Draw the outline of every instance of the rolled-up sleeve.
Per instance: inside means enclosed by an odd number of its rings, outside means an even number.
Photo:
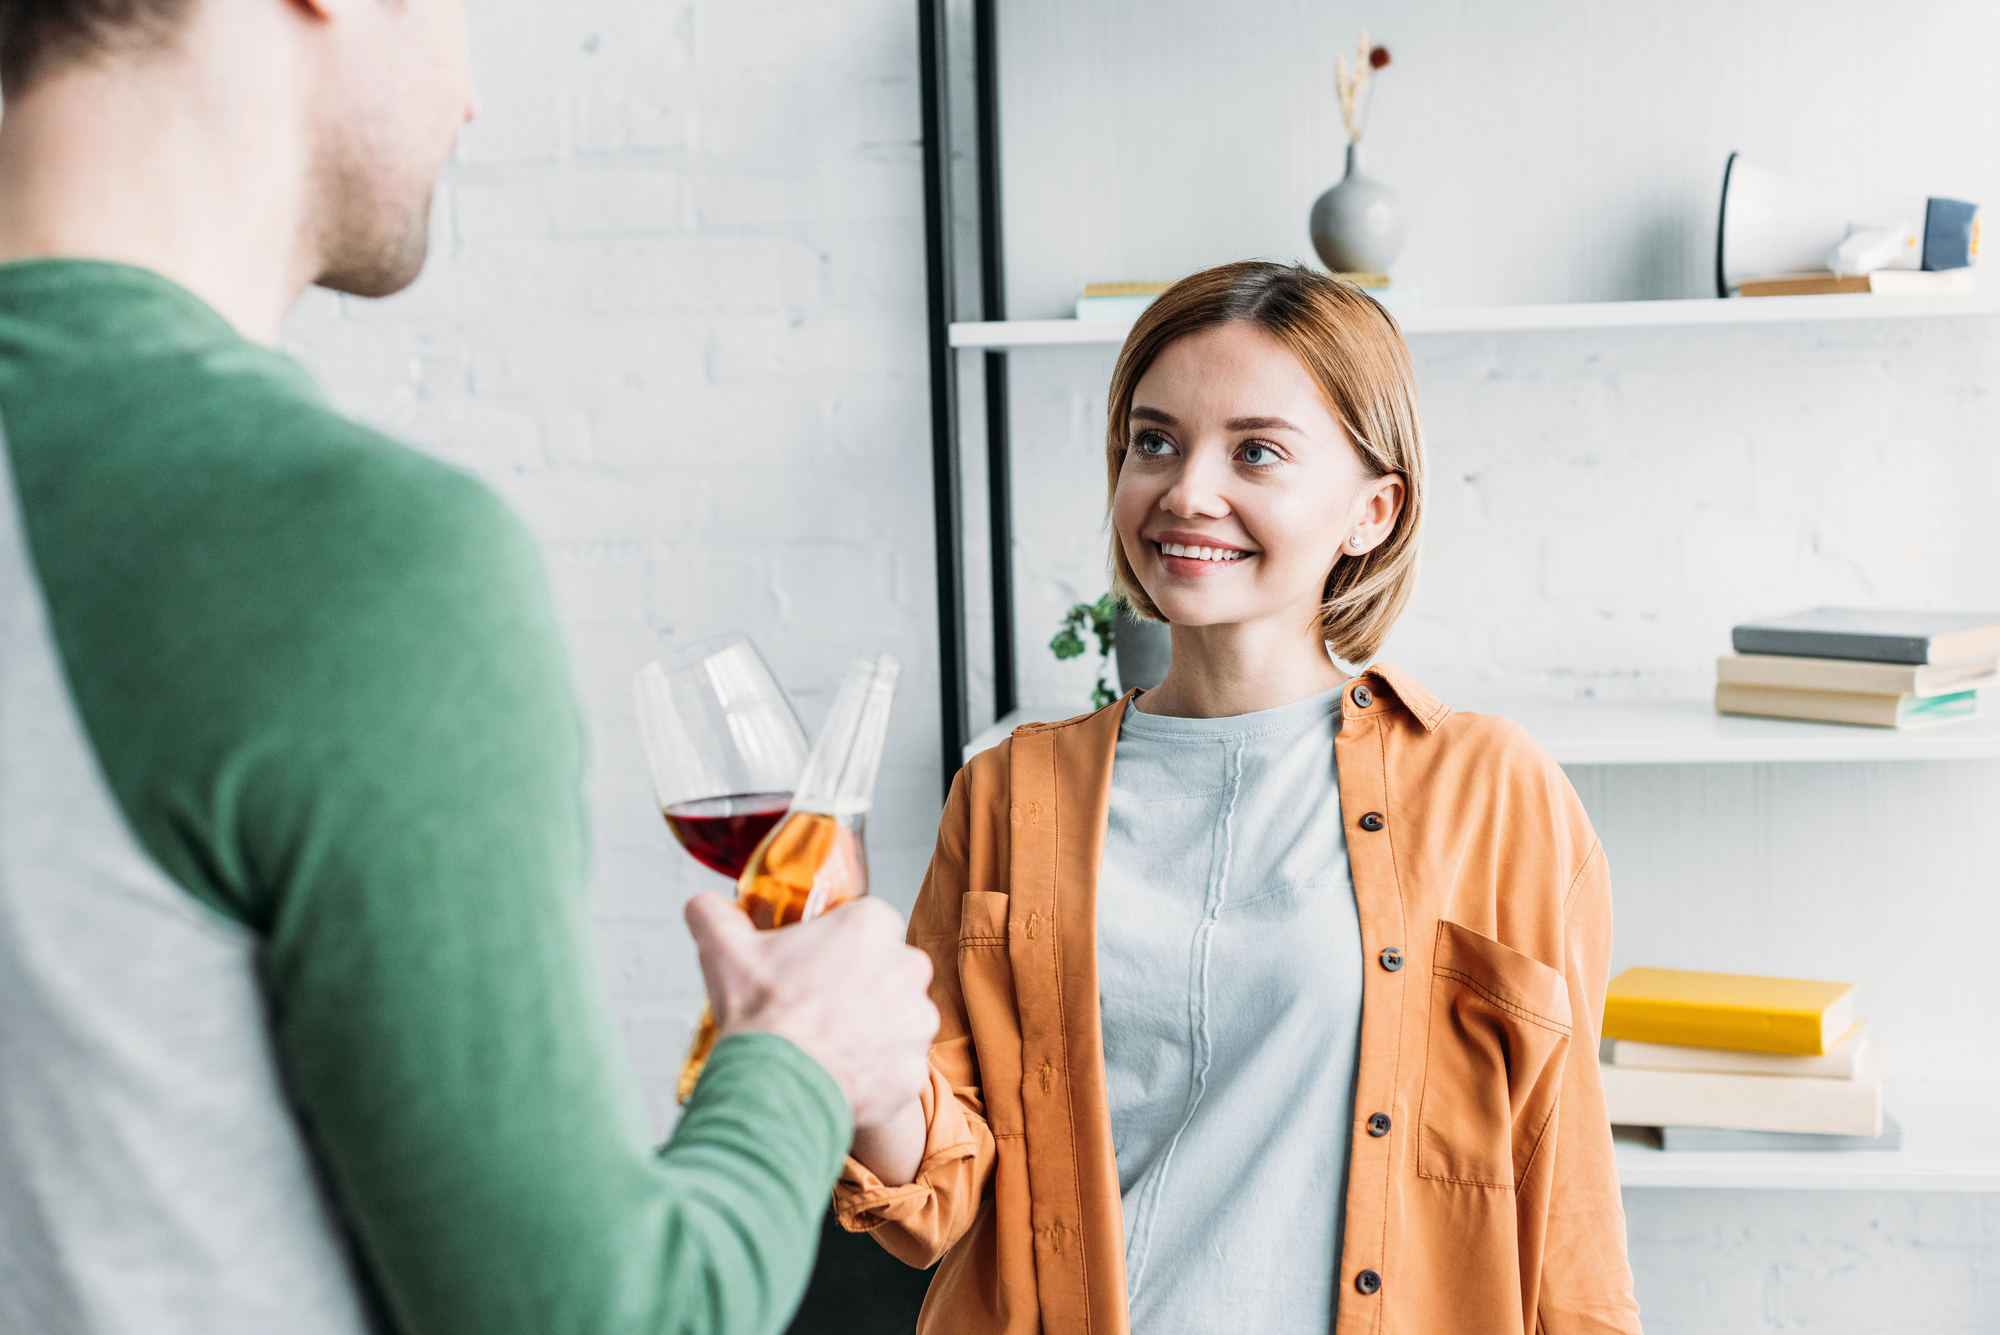
[[[871,1233],[886,1250],[919,1269],[934,1264],[968,1230],[993,1179],[995,1142],[986,1120],[978,1062],[957,965],[962,897],[968,886],[967,853],[969,822],[965,775],[961,771],[948,798],[934,855],[910,920],[908,941],[930,955],[934,970],[930,996],[940,1015],[940,1031],[929,1053],[930,1081],[920,1096],[927,1132],[921,1163],[914,1182],[890,1187],[858,1160],[848,1156],[835,1190],[834,1203],[839,1222],[850,1231]]]

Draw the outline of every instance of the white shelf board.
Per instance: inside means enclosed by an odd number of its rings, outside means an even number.
[[[1905,731],[1891,729],[1718,715],[1709,700],[1549,700],[1440,691],[1441,697],[1454,708],[1502,714],[1520,724],[1562,765],[1887,761],[2000,758],[2000,717],[1989,716]]]
[[[1806,322],[2000,314],[2000,299],[1977,292],[1969,295],[1913,296],[1846,295],[1607,302],[1419,309],[1397,315],[1406,334]],[[1132,326],[1128,322],[1066,319],[953,323],[948,334],[951,346],[965,348],[1001,348],[1077,344],[1121,344]]]
[[[1666,1152],[1622,1139],[1615,1147],[1620,1183],[1625,1188],[1708,1188],[1798,1190],[2000,1192],[2000,1081],[1887,1082],[1883,1106],[1903,1127],[1903,1148],[1893,1151],[1786,1152]]]
[[[1890,761],[2000,758],[2000,710],[1981,718],[1904,731],[1853,726],[1719,716],[1707,700],[1546,700],[1474,686],[1466,690],[1440,689],[1437,694],[1452,708],[1501,714],[1522,725],[1561,765],[1581,765]],[[964,749],[965,760],[999,743],[1021,722],[1062,720],[1087,711],[1079,706],[1053,705],[1018,709],[973,738]]]

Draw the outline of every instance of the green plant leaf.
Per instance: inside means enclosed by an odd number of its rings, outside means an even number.
[[[1107,593],[1093,603],[1079,603],[1072,606],[1065,615],[1061,627],[1049,644],[1050,650],[1058,660],[1068,660],[1082,655],[1086,648],[1083,633],[1086,628],[1096,637],[1099,658],[1107,663],[1115,645],[1116,627],[1120,604],[1115,593]],[[1093,708],[1102,708],[1119,697],[1107,684],[1105,672],[1100,671],[1092,695]]]
[[[1094,708],[1101,709],[1109,705],[1119,698],[1117,693],[1110,689],[1104,676],[1100,675],[1097,680],[1092,695],[1092,704]]]

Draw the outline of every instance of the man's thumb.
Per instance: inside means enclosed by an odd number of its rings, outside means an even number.
[[[702,892],[691,898],[685,907],[685,919],[705,964],[711,957],[728,958],[737,955],[745,943],[754,938],[756,929],[747,916],[725,897],[715,892]]]
[[[729,1023],[732,1000],[740,988],[731,984],[741,981],[757,932],[752,922],[730,900],[715,892],[704,892],[693,897],[686,906],[685,917],[697,947],[699,962],[709,997],[712,1017],[718,1025]]]

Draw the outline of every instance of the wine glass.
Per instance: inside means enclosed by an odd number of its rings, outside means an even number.
[[[671,659],[647,664],[635,675],[634,690],[642,739],[656,796],[668,826],[680,844],[701,864],[733,880],[741,875],[757,845],[786,812],[808,753],[806,734],[780,685],[749,638],[734,632],[691,645]]]
[[[658,802],[674,838],[701,864],[733,880],[740,878],[758,846],[788,811],[808,753],[806,734],[781,687],[747,635],[731,633],[688,646],[672,659],[646,664],[633,679],[642,742]],[[714,1015],[705,997],[688,1059],[677,1088],[677,1099],[685,1105],[715,1039]]]
[[[863,835],[884,750],[888,720],[900,665],[890,654],[863,654],[852,661],[840,685],[822,735],[807,756],[795,793],[777,823],[752,849],[738,880],[737,904],[759,930],[776,930],[809,920],[868,892],[868,875]],[[696,1086],[716,1038],[712,1014],[706,1007],[677,1083],[677,1099],[684,1105]]]

